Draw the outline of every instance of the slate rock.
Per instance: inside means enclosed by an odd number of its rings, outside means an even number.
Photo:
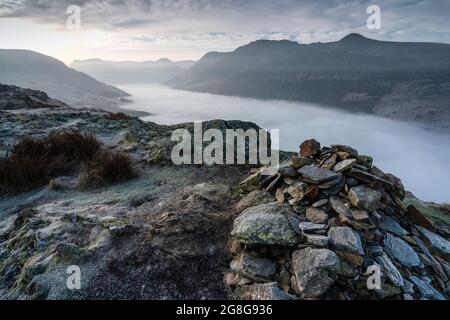
[[[329,235],[331,245],[337,249],[340,250],[358,254],[362,256],[364,252],[361,241],[360,235],[348,227],[332,227],[328,232],[328,237]]]
[[[393,258],[399,262],[404,266],[408,268],[418,267],[421,263],[420,258],[411,246],[405,241],[399,238],[393,236],[389,234],[385,234],[384,241],[385,248],[388,254]]]
[[[373,211],[377,209],[379,205],[381,197],[381,193],[378,191],[364,185],[362,185],[351,188],[348,195],[349,200],[352,205],[358,207],[365,209],[369,211]]]
[[[307,165],[298,170],[298,173],[306,180],[315,183],[321,183],[325,182],[330,181],[338,177],[338,175],[334,172],[330,170],[310,165]]]
[[[381,229],[387,232],[389,232],[399,236],[407,235],[409,233],[404,229],[403,229],[397,221],[397,220],[390,216],[385,216],[382,218],[382,222],[380,226]]]
[[[435,300],[446,300],[446,298],[430,284],[426,281],[417,277],[418,276],[412,276],[411,275],[410,280],[420,292],[423,298]]]
[[[386,275],[389,279],[395,286],[402,287],[404,286],[404,283],[403,278],[399,271],[385,253],[381,255],[376,257],[375,259],[378,264],[379,264]]]
[[[417,227],[424,238],[425,242],[428,244],[431,251],[443,257],[448,261],[450,261],[450,242],[442,237],[432,232],[425,228],[418,226]]]

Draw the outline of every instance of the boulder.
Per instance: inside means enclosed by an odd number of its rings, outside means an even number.
[[[296,244],[298,240],[297,235],[288,217],[290,210],[289,205],[276,203],[265,204],[247,209],[235,219],[232,232],[232,236],[243,243],[250,244],[281,245],[291,246]]]

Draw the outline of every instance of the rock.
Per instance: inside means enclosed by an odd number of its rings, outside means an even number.
[[[324,224],[317,224],[309,222],[303,222],[299,223],[299,228],[302,232],[303,233],[312,233],[320,231],[326,230],[326,225]]]
[[[351,188],[348,195],[349,200],[352,205],[358,207],[365,209],[369,211],[373,211],[377,209],[379,205],[381,197],[381,193],[378,191],[368,187],[364,185],[362,185]]]
[[[358,154],[357,150],[349,146],[336,144],[333,144],[329,147],[334,150],[347,153],[348,154],[355,157],[359,155]]]
[[[382,222],[380,226],[381,229],[387,232],[389,232],[399,236],[403,236],[408,234],[408,232],[400,226],[400,224],[393,218],[389,216],[385,216],[382,218]]]
[[[401,288],[385,283],[381,285],[381,289],[375,289],[375,293],[379,299],[384,299],[402,294],[402,292]]]
[[[351,209],[351,214],[353,218],[354,219],[360,222],[369,222],[370,220],[370,218],[366,210],[358,209]]]
[[[237,284],[238,277],[235,273],[231,272],[227,272],[226,274],[225,272],[225,277],[224,277],[226,285],[231,288],[235,288],[235,287]]]
[[[277,201],[281,203],[282,203],[286,200],[284,192],[284,189],[282,188],[277,188],[277,190],[275,196]]]
[[[377,263],[381,266],[386,275],[395,286],[402,287],[404,286],[404,283],[403,278],[398,270],[389,258],[384,252],[382,255],[376,257],[375,259]]]
[[[405,215],[415,224],[425,228],[435,233],[436,229],[436,228],[430,220],[418,209],[413,205],[409,205],[407,208],[407,211]]]
[[[342,201],[342,200],[337,197],[331,197],[330,200],[332,209],[338,214],[339,218],[339,220],[343,223],[347,223],[352,216],[352,213],[350,209],[350,205],[349,204]]]
[[[282,178],[280,174],[278,174],[274,177],[276,178],[267,186],[265,190],[268,192],[270,192],[276,188],[282,181]]]
[[[276,272],[276,263],[268,259],[262,258],[255,258],[247,254],[243,254],[242,256],[237,259],[233,260],[230,265],[231,270],[238,274],[255,281],[264,281],[273,280],[275,276]]]
[[[291,159],[291,163],[294,168],[297,169],[297,170],[306,165],[310,165],[315,163],[314,160],[308,157],[294,157]]]
[[[343,172],[349,169],[355,164],[357,160],[355,159],[347,159],[337,163],[333,168],[333,171],[338,172]]]
[[[414,240],[417,245],[421,250],[423,253],[429,260],[431,266],[435,272],[437,276],[446,282],[448,279],[448,275],[444,270],[442,266],[439,262],[431,253],[428,249],[423,241],[417,237],[414,237]],[[445,260],[441,262],[445,263]]]
[[[312,207],[317,208],[318,208],[327,204],[328,203],[328,199],[323,199],[321,200],[320,200],[312,204]]]
[[[364,252],[359,234],[358,234],[349,227],[332,227],[328,232],[328,237],[329,235],[331,245],[338,250],[347,251],[361,255],[364,255]]]
[[[428,244],[431,251],[443,257],[448,261],[450,261],[450,242],[438,235],[430,231],[429,230],[419,226],[417,226],[424,239],[425,243],[427,243]]]
[[[399,238],[393,236],[387,233],[384,238],[384,243],[387,253],[394,259],[400,262],[404,266],[408,268],[418,267],[420,264],[420,259],[416,252],[403,240]]]
[[[336,173],[330,170],[314,166],[308,165],[307,165],[298,170],[298,172],[306,181],[314,183],[321,183],[333,180],[337,177]]]
[[[324,247],[328,246],[329,242],[329,237],[320,235],[310,234],[305,233],[303,235],[307,244],[317,247]]]
[[[327,249],[319,249],[305,248],[305,249],[294,251],[292,255],[293,272],[296,280],[297,290],[303,298],[314,298],[318,297],[322,294],[334,283],[335,279],[333,274],[338,273],[340,269],[340,264],[339,259],[335,253]]]
[[[364,182],[373,187],[380,187],[387,190],[391,190],[393,187],[392,183],[367,172],[354,167],[347,171],[348,175],[361,181]]]
[[[289,164],[284,164],[286,165],[281,165],[278,170],[278,173],[281,174],[282,177],[291,177],[295,178],[298,175],[296,170],[293,166]]]
[[[359,185],[360,185],[360,183],[357,179],[349,177],[346,180],[346,185],[350,188],[355,187]]]
[[[357,158],[357,164],[364,166],[368,168],[371,168],[373,164],[373,158],[369,156],[363,155],[358,155]]]
[[[300,203],[303,199],[305,195],[307,189],[307,185],[305,183],[301,182],[297,182],[289,187],[284,191],[292,197],[291,201],[289,201],[291,205],[296,205]]]
[[[404,293],[412,295],[414,294],[414,284],[409,281],[405,279],[403,279],[403,284],[404,282],[403,289]]]
[[[296,297],[285,292],[281,290],[276,282],[270,282],[272,283],[256,284],[243,286],[236,289],[236,292],[242,300],[295,300]]]
[[[403,300],[408,301],[413,300],[415,299],[411,296],[413,295],[407,294],[403,294]]]
[[[330,157],[320,163],[320,167],[327,169],[332,169],[335,164],[336,164],[337,160],[337,154],[332,154]]]
[[[277,203],[270,203],[247,209],[236,218],[234,222],[234,226],[231,234],[235,238],[244,243],[249,244],[282,245],[295,245],[298,240],[297,235],[288,218],[288,216],[290,209],[288,205]]]
[[[307,209],[306,214],[306,219],[310,221],[311,222],[318,224],[326,224],[328,220],[328,215],[325,211],[312,207],[311,207]]]
[[[319,142],[314,139],[310,139],[303,142],[300,146],[300,156],[303,157],[311,157],[316,155],[320,152],[321,148],[321,146]]]
[[[131,235],[136,233],[139,231],[139,227],[135,225],[129,224],[125,224],[123,225],[119,225],[111,226],[109,229],[110,232],[112,236],[117,237],[122,237]]]
[[[439,300],[446,300],[446,298],[432,286],[427,282],[415,276],[410,276],[410,280],[417,288],[420,292],[423,297],[428,299]]]
[[[81,255],[83,251],[82,250],[79,246],[69,243],[68,243],[60,242],[62,243],[58,243],[56,247],[56,251],[61,257],[70,259],[71,258],[77,258]]]
[[[252,207],[271,202],[274,200],[272,195],[268,192],[264,190],[254,190],[249,193],[244,197],[240,200],[236,206],[236,211],[241,212],[246,209]]]

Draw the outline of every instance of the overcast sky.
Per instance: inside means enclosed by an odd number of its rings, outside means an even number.
[[[175,60],[198,59],[208,51],[230,51],[255,39],[287,39],[304,43],[334,41],[351,32],[357,32],[378,39],[402,41],[422,41],[450,43],[450,0],[392,0],[376,1],[354,0],[149,0],[0,0],[0,48],[19,48],[33,50],[50,55],[69,63],[74,59],[99,58],[107,60],[153,60],[164,57]],[[367,15],[366,10],[371,3],[381,7],[381,30],[369,30],[366,26]],[[81,9],[81,30],[69,30],[65,27],[68,16],[66,12],[68,5],[78,5]]]

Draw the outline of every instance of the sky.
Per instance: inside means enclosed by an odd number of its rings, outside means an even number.
[[[0,0],[0,48],[29,49],[52,56],[69,64],[75,59],[99,58],[116,61],[135,61],[156,60],[163,57],[175,60],[197,60],[210,51],[229,51],[258,39],[286,39],[303,43],[336,41],[349,33],[356,32],[379,40],[441,42],[450,43],[450,0],[341,0],[123,0]],[[378,5],[381,11],[381,29],[367,29],[368,5]],[[80,29],[67,28],[67,20],[73,16],[66,10],[73,5],[80,7]]]

